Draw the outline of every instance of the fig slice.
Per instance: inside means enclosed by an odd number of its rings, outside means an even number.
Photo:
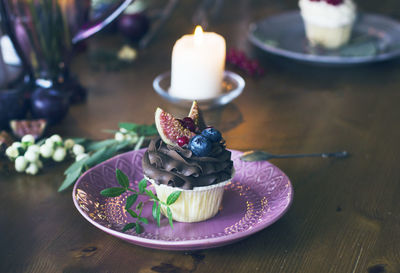
[[[157,108],[155,115],[155,123],[159,134],[162,139],[166,144],[176,146],[178,145],[177,142],[179,138],[185,136],[190,139],[194,134],[188,129],[183,127],[179,120],[175,118],[172,114],[166,112],[160,108]]]
[[[37,119],[33,120],[14,120],[10,121],[10,126],[14,135],[18,138],[22,138],[24,135],[31,134],[35,139],[39,139],[43,134],[45,130],[47,125],[47,121],[44,119]]]
[[[193,101],[188,117],[192,118],[192,119],[197,127],[198,127],[200,131],[204,130],[206,127],[203,117],[202,113],[198,105],[197,101]]]

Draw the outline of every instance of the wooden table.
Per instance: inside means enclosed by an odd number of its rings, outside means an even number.
[[[129,244],[106,234],[88,223],[77,211],[72,202],[70,189],[62,193],[56,193],[68,163],[51,166],[35,177],[0,171],[0,272],[231,272],[400,272],[400,174],[398,165],[400,161],[400,60],[343,68],[317,67],[271,57],[251,47],[246,40],[246,30],[251,21],[296,8],[296,1],[225,1],[225,9],[210,29],[222,34],[226,37],[228,47],[240,48],[261,61],[267,72],[265,76],[257,79],[246,76],[246,89],[240,97],[223,109],[206,113],[207,122],[221,127],[229,148],[240,150],[261,149],[275,153],[297,153],[348,150],[352,156],[344,160],[312,159],[284,159],[272,161],[290,177],[295,189],[293,205],[286,215],[273,225],[240,242],[220,248],[193,252],[177,252],[153,250]],[[92,71],[88,61],[88,52],[77,56],[74,61],[73,70],[89,90],[88,102],[72,106],[68,116],[62,123],[51,128],[49,133],[58,133],[63,136],[81,136],[98,139],[110,137],[101,130],[116,128],[118,121],[152,123],[155,107],[161,106],[174,113],[181,111],[161,99],[152,89],[152,81],[157,74],[170,69],[170,55],[174,41],[182,35],[192,31],[191,16],[196,7],[195,1],[181,1],[179,7],[152,44],[140,53],[134,64],[118,72]],[[365,0],[358,3],[361,10],[387,15],[400,20],[400,4],[396,0],[379,1]],[[117,49],[121,44],[116,36],[103,34],[89,40],[89,52],[100,45],[109,44]]]

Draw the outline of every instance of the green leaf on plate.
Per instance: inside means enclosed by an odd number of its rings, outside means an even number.
[[[120,169],[116,169],[116,177],[119,184],[126,189],[129,187],[129,180],[125,173],[123,173]]]
[[[133,194],[129,196],[128,196],[126,201],[126,205],[125,208],[127,209],[131,208],[134,203],[136,202],[138,195],[139,194]]]
[[[144,177],[138,184],[139,191],[140,193],[144,193],[144,189],[147,187],[147,181]]]
[[[150,190],[145,189],[146,194],[152,199],[158,201],[159,200],[157,196]]]
[[[135,229],[137,234],[139,234],[143,232],[143,229],[138,220],[135,225],[136,225]]]
[[[139,202],[137,206],[136,205],[136,210],[140,210],[139,211],[141,210],[143,206],[143,202]]]
[[[127,212],[134,218],[138,218],[138,216],[136,212],[135,212],[131,209],[127,209]]]
[[[119,196],[124,193],[126,192],[126,190],[125,188],[115,187],[110,187],[112,188],[108,188],[101,191],[100,194],[107,197],[115,197]]]
[[[157,226],[160,227],[160,222],[161,210],[160,212],[161,208],[161,206],[160,203],[157,207],[156,212],[156,216]]]
[[[176,191],[172,192],[168,197],[166,202],[168,204],[166,205],[171,205],[176,202],[179,197],[181,193],[181,191]]]
[[[154,201],[153,203],[152,210],[152,215],[155,220],[157,220],[157,210],[158,202]]]
[[[126,224],[122,230],[122,232],[126,232],[128,230],[132,229],[137,225],[134,223],[129,223],[127,224]]]
[[[145,224],[148,224],[148,219],[143,217],[140,217],[139,220]]]
[[[172,229],[173,227],[173,225],[172,212],[170,208],[171,207],[167,207],[167,217],[169,221],[170,226],[171,226]]]

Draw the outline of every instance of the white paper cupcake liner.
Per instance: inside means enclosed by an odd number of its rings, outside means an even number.
[[[206,220],[216,215],[222,202],[225,184],[226,185],[230,183],[231,179],[212,185],[203,187],[196,187],[191,190],[186,190],[175,187],[168,186],[163,184],[159,185],[152,179],[146,176],[145,177],[156,189],[157,196],[161,201],[165,202],[170,194],[175,191],[181,191],[181,194],[176,202],[170,206],[174,220],[180,222],[197,222]],[[162,206],[160,211],[166,216],[166,208]],[[232,169],[232,174],[231,178],[234,176],[234,169]]]
[[[330,49],[334,49],[339,47],[345,44],[349,41],[351,34],[353,24],[351,22],[350,24],[336,27],[330,27],[320,26],[312,23],[305,20],[305,25],[306,35],[308,39],[312,44],[316,45],[320,45],[326,48]]]

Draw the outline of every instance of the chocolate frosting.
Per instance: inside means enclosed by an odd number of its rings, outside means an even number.
[[[231,152],[225,149],[224,143],[213,143],[212,151],[209,156],[203,157],[195,156],[190,149],[182,147],[167,145],[159,138],[151,141],[149,146],[143,157],[142,162],[144,173],[147,177],[154,179],[159,184],[163,184],[184,189],[192,189],[195,187],[207,186],[219,183],[227,180],[231,178],[233,163],[231,159]]]

